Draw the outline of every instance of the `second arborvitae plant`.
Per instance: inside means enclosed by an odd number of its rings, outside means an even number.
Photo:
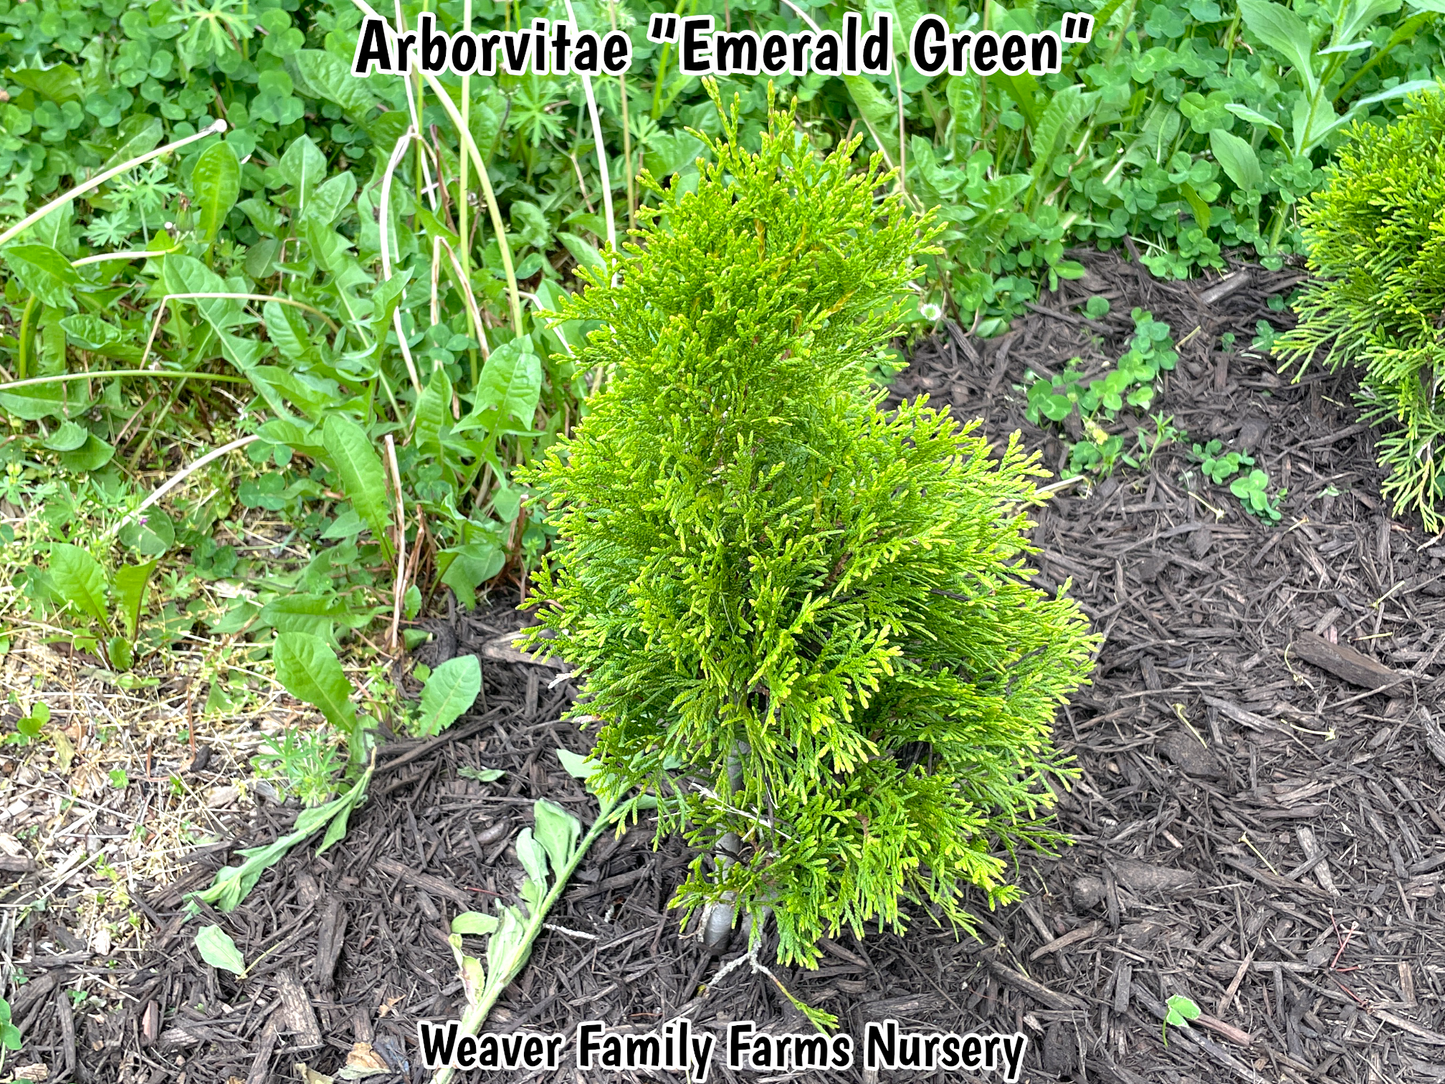
[[[1272,353],[1299,373],[1313,361],[1330,370],[1350,365],[1359,371],[1358,402],[1366,419],[1382,426],[1377,455],[1390,474],[1381,487],[1396,511],[1417,510],[1429,532],[1445,529],[1445,301],[1445,93],[1438,89],[1415,96],[1407,113],[1385,126],[1355,123],[1324,188],[1305,201],[1301,213],[1311,276],[1296,307],[1299,324],[1273,340]]]
[[[872,922],[902,930],[908,900],[971,929],[958,895],[966,884],[984,889],[990,905],[1017,897],[999,851],[1060,842],[1045,819],[1053,795],[1046,782],[1069,771],[1049,738],[1056,708],[1087,676],[1095,643],[1076,604],[1028,586],[1026,509],[1041,499],[1032,480],[1045,474],[1014,440],[995,457],[977,429],[916,402],[886,414],[866,371],[895,329],[900,299],[936,231],[908,213],[878,165],[853,170],[854,141],[822,160],[779,111],[755,154],[739,145],[735,107],[693,192],[652,187],[660,202],[654,222],[565,311],[566,318],[601,322],[578,353],[581,366],[606,366],[615,374],[582,423],[526,478],[558,529],[557,545],[535,584],[541,624],[532,641],[573,663],[586,678],[584,713],[598,718],[599,791],[654,790],[665,828],[679,827],[699,854],[673,902],[687,911],[723,900],[753,918],[772,910],[780,931],[779,960],[815,964],[817,937]]]

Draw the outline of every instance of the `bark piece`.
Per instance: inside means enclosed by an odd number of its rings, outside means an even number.
[[[1296,634],[1290,653],[1358,686],[1378,690],[1409,681],[1413,675],[1395,670],[1346,645],[1334,644],[1311,632],[1300,630]]]

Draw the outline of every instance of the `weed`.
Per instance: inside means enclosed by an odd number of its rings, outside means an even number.
[[[307,807],[322,805],[333,797],[338,779],[345,765],[338,752],[335,737],[318,730],[286,730],[278,738],[269,734],[266,738],[268,750],[253,758],[252,763],[260,777],[279,781]]]
[[[1183,995],[1174,994],[1168,998],[1166,1015],[1161,1027],[1161,1035],[1164,1045],[1168,1046],[1167,1031],[1168,1025],[1172,1024],[1178,1027],[1189,1027],[1189,1021],[1196,1019],[1202,1014],[1201,1010],[1193,1000]]]
[[[1241,502],[1249,513],[1261,519],[1266,519],[1272,522],[1279,522],[1283,515],[1277,506],[1277,501],[1282,499],[1287,495],[1287,491],[1282,489],[1272,499],[1268,493],[1268,475],[1264,470],[1256,468],[1230,482],[1230,490]]]
[[[0,998],[0,1067],[3,1067],[4,1051],[18,1051],[22,1045],[22,1038],[19,1029],[12,1023],[10,1006],[5,999]]]
[[[52,547],[49,574],[51,593],[79,615],[93,622],[90,630],[71,636],[72,645],[79,649],[101,652],[109,666],[117,670],[129,670],[133,663],[147,587],[156,568],[157,561],[119,567],[108,578],[99,562],[86,549],[67,543],[57,543]],[[111,620],[112,609],[119,612],[120,621],[118,625]]]
[[[1202,473],[1217,485],[1228,484],[1232,493],[1238,498],[1246,511],[1260,519],[1276,523],[1283,517],[1277,504],[1287,496],[1287,490],[1281,489],[1272,498],[1268,492],[1269,481],[1267,472],[1255,466],[1255,459],[1244,452],[1223,452],[1220,440],[1212,440],[1202,446],[1196,443],[1192,447],[1192,454],[1200,462]]]
[[[1147,410],[1157,393],[1156,380],[1161,373],[1173,369],[1177,359],[1168,324],[1154,320],[1150,312],[1137,308],[1131,313],[1136,327],[1130,347],[1106,375],[1088,380],[1073,367],[1051,380],[1035,376],[1027,391],[1026,417],[1037,425],[1046,419],[1059,424],[1076,414],[1086,437],[1070,445],[1069,470],[1073,473],[1089,472],[1106,477],[1120,460],[1138,468],[1142,459],[1125,451],[1125,437],[1107,432],[1100,420],[1113,421],[1126,406]],[[1135,445],[1145,462],[1163,445],[1179,436],[1171,420],[1159,415],[1155,417],[1156,434],[1152,444],[1142,431],[1135,433]]]
[[[1197,443],[1192,446],[1193,455],[1200,460],[1202,470],[1207,477],[1216,484],[1225,484],[1243,467],[1253,467],[1254,459],[1246,453],[1240,452],[1222,453],[1222,441],[1212,440],[1202,447]]]
[[[37,700],[28,713],[17,720],[15,733],[6,737],[6,742],[28,743],[38,738],[49,721],[51,716],[50,708],[42,701]],[[11,693],[12,702],[16,694]]]

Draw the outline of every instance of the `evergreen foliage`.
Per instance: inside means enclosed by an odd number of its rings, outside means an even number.
[[[775,110],[758,154],[738,145],[736,105],[694,192],[659,189],[659,217],[562,314],[602,322],[579,353],[579,364],[615,366],[615,378],[578,427],[527,478],[559,530],[556,548],[535,582],[542,623],[531,644],[557,652],[586,675],[586,712],[602,721],[595,752],[604,794],[640,785],[660,795],[664,828],[679,827],[700,853],[673,903],[687,910],[726,898],[742,913],[776,913],[782,962],[816,963],[816,938],[874,920],[901,931],[905,899],[935,906],[935,914],[972,929],[956,897],[965,884],[985,889],[990,905],[1017,898],[995,849],[1060,843],[1044,818],[1054,796],[1046,781],[1070,775],[1049,737],[1055,709],[1088,675],[1096,642],[1075,602],[1028,586],[1025,508],[1041,500],[1032,479],[1046,474],[1013,438],[995,462],[976,422],[963,426],[919,400],[886,414],[866,371],[894,330],[901,296],[937,230],[907,213],[875,156],[868,170],[849,175],[856,140],[821,160],[795,132],[789,113]],[[710,868],[706,856],[731,832],[743,842],[736,861]],[[729,759],[741,758],[741,786],[731,789]]]
[[[1367,419],[1387,427],[1378,444],[1379,459],[1391,472],[1381,491],[1393,501],[1395,513],[1414,508],[1432,533],[1445,527],[1440,505],[1444,497],[1445,403],[1441,396],[1445,370],[1445,130],[1445,95],[1438,90],[1415,96],[1406,115],[1386,126],[1355,123],[1325,186],[1301,208],[1311,277],[1295,307],[1300,319],[1296,327],[1274,339],[1273,352],[1287,366],[1298,365],[1297,376],[1319,355],[1316,363],[1332,371],[1349,364],[1360,371],[1359,403]]]

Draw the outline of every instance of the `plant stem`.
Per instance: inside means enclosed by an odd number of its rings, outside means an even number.
[[[28,372],[29,342],[31,331],[31,323],[33,312],[38,300],[37,295],[32,294],[28,300],[23,311],[19,332],[16,369],[18,378],[23,381],[26,377]]]
[[[418,69],[457,129],[463,152],[471,155],[473,163],[477,168],[495,234],[497,238],[508,290],[514,333],[518,336],[523,335],[523,322],[518,286],[510,249],[500,211],[487,169],[479,150],[450,95],[436,77],[422,69]],[[352,0],[353,4],[366,15],[377,19],[381,18],[365,0]],[[396,31],[382,19],[383,26],[391,33],[392,45],[396,44]]]
[[[598,816],[563,868],[555,871],[555,882],[534,913],[530,914],[520,942],[510,959],[499,960],[489,968],[485,986],[477,1002],[469,1007],[462,1017],[460,1036],[476,1036],[498,999],[529,959],[532,946],[548,913],[567,886],[571,876],[596,840],[620,815],[624,817],[635,804],[635,799],[624,804],[615,802],[603,804]],[[446,1066],[433,1077],[433,1084],[449,1084],[456,1070]]]
[[[192,379],[205,381],[244,384],[250,383],[245,377],[226,374],[215,374],[195,372],[181,372],[147,369],[127,369],[83,372],[36,377],[0,384],[0,393],[15,391],[25,387],[85,380],[138,376],[187,380]]]
[[[470,240],[468,228],[468,161],[466,155],[462,153],[459,164],[458,207],[458,230],[460,250],[461,273],[463,278],[469,280],[470,256]],[[460,126],[464,133],[470,134],[469,122],[470,114],[470,73],[463,73],[461,82],[462,94]],[[472,0],[465,0],[463,11],[463,30],[470,34],[472,17]]]
[[[608,161],[602,133],[599,110],[590,75],[584,72],[581,76],[584,93],[587,102],[596,154],[598,159],[602,189],[602,196],[608,244],[613,250],[617,248],[612,195]],[[571,0],[564,0],[568,18],[575,26],[577,21]]]
[[[149,160],[211,135],[224,132],[227,126],[224,120],[218,119],[209,126],[192,135],[145,153],[103,172],[57,197],[0,234],[0,245],[3,245],[54,210],[74,199],[94,189],[114,177]]]
[[[624,161],[627,188],[628,210],[628,229],[635,228],[637,206],[633,163],[631,156],[631,144],[626,75],[619,75],[618,80],[623,137]],[[617,29],[616,9],[615,0],[609,0],[609,14],[612,31]]]

